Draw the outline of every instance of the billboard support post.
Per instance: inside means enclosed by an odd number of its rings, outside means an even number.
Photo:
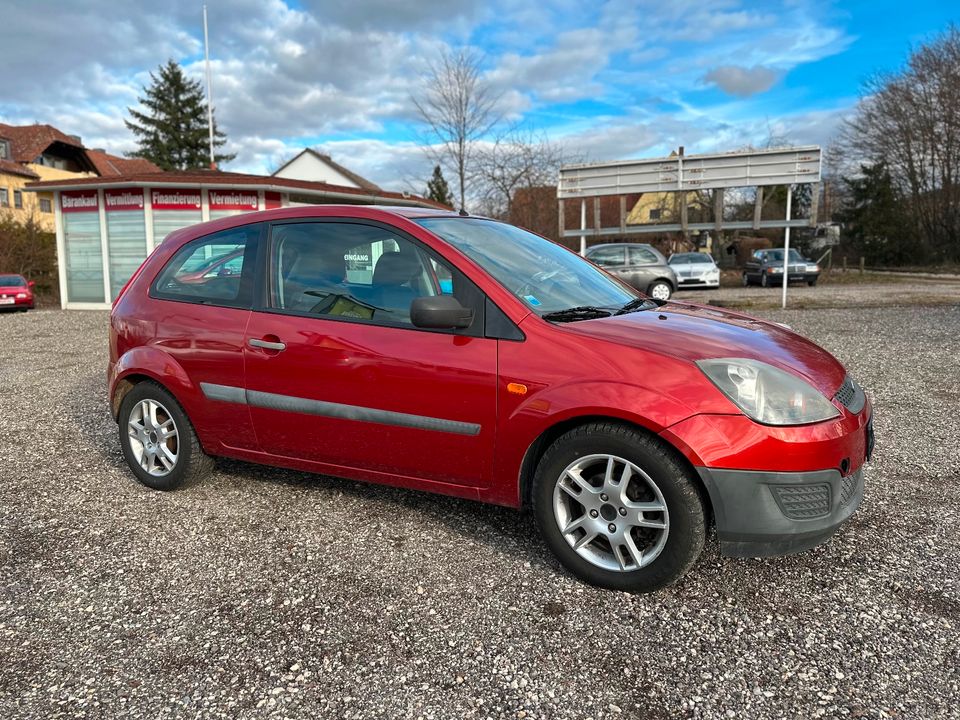
[[[785,233],[782,286],[782,308],[786,309],[788,279],[790,243],[790,227],[789,222],[791,219],[791,208],[792,192],[793,186],[787,185],[786,212],[786,222],[788,223],[785,227]]]

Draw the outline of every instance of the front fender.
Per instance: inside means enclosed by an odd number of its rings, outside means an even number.
[[[519,477],[526,453],[543,434],[557,426],[578,419],[602,418],[618,420],[645,428],[655,434],[696,413],[689,406],[656,390],[632,383],[608,381],[574,381],[533,392],[519,400],[513,407],[506,407],[498,434],[499,441],[496,462],[495,485],[491,490],[490,501],[513,506],[520,505]],[[503,393],[508,398],[517,397]]]

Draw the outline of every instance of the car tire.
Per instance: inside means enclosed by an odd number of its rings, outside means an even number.
[[[768,274],[761,272],[761,276],[760,281],[761,286],[765,288],[770,286],[769,281]]]
[[[748,274],[746,272],[742,273],[742,287],[746,287],[750,285]]]
[[[647,289],[646,294],[655,299],[660,300],[669,300],[673,293],[673,288],[670,283],[662,280],[657,280],[650,285]]]
[[[142,484],[157,490],[172,490],[200,480],[213,470],[213,458],[205,454],[197,438],[193,427],[180,405],[168,391],[153,382],[146,381],[136,384],[124,397],[118,414],[120,442],[124,457],[133,473]]]
[[[704,500],[694,476],[676,452],[653,437],[631,426],[617,423],[590,423],[571,430],[552,443],[539,461],[533,481],[531,498],[535,520],[546,545],[565,568],[578,578],[595,586],[630,592],[653,592],[675,582],[691,568],[704,548],[707,516]],[[590,483],[592,490],[584,489],[572,479],[571,472]],[[636,510],[639,502],[664,510]],[[585,524],[565,533],[560,526],[569,528],[578,523]],[[574,499],[571,488],[587,494]],[[626,465],[631,465],[631,474],[626,476]],[[571,514],[578,507],[582,512]]]
[[[808,279],[807,284],[811,287],[816,286],[818,280],[819,279],[816,278],[809,280]]]

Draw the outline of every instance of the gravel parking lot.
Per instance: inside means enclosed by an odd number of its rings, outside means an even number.
[[[0,717],[449,718],[939,718],[960,717],[960,306],[766,312],[819,342],[843,360],[875,400],[878,451],[868,471],[865,505],[829,544],[797,556],[764,560],[724,560],[712,541],[696,568],[677,585],[654,596],[634,596],[584,587],[563,572],[540,545],[530,516],[474,503],[221,460],[211,481],[176,493],[158,493],[137,485],[123,463],[105,399],[106,313],[45,311],[0,317]]]

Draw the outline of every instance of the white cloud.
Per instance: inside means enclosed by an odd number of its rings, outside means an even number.
[[[715,68],[704,76],[704,81],[715,85],[725,92],[738,97],[746,97],[769,90],[777,81],[779,76],[776,71],[760,66],[755,66],[750,68],[733,65],[727,65]]]

